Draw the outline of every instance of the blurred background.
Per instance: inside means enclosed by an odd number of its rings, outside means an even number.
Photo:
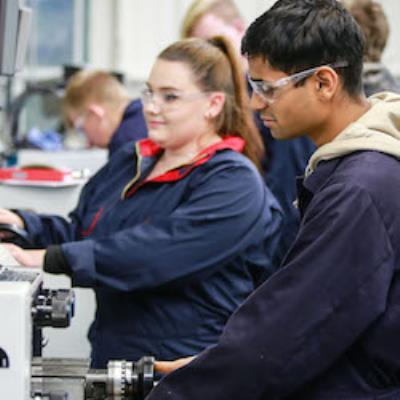
[[[60,143],[56,135],[52,136],[53,132],[65,134],[60,114],[60,100],[64,80],[71,72],[70,66],[79,67],[87,66],[114,71],[120,74],[133,96],[137,95],[140,84],[144,81],[157,54],[168,44],[179,38],[179,27],[191,0],[24,0],[20,2],[33,10],[25,64],[21,72],[10,78],[0,77],[0,104],[2,111],[0,119],[0,152],[8,145],[1,142],[7,142],[10,134],[19,147],[49,146],[48,150],[57,150],[66,147],[79,148],[79,141]],[[397,22],[400,12],[400,2],[396,0],[381,0],[389,20],[391,32],[383,58],[383,62],[395,76],[400,76],[400,54],[397,49],[400,38],[400,26]],[[275,0],[236,0],[247,24],[273,4]],[[38,133],[49,133],[47,144],[35,143]],[[25,139],[28,132],[32,142],[28,145]]]

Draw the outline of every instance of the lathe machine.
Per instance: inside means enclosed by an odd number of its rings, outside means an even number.
[[[98,400],[102,399],[137,400],[143,399],[154,385],[154,357],[144,357],[137,362],[119,361],[110,361],[106,370],[91,370],[88,359],[47,359],[41,357],[42,339],[42,328],[51,326],[57,328],[68,327],[74,312],[74,300],[73,291],[69,289],[47,290],[42,288],[43,275],[40,270],[0,266],[0,317],[2,321],[0,331],[0,400]]]

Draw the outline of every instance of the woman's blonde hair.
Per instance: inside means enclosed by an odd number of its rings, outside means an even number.
[[[250,109],[248,94],[241,63],[235,50],[226,38],[218,36],[208,40],[196,38],[184,39],[173,44],[160,53],[159,59],[184,63],[190,68],[199,87],[205,92],[225,92],[226,98],[222,112],[215,119],[215,124],[218,134],[223,137],[231,135],[243,138],[245,142],[244,154],[260,168],[261,160],[264,155],[264,149],[263,142],[254,121],[253,114]]]

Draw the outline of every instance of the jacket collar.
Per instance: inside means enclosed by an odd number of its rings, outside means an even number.
[[[342,158],[325,161],[320,162],[314,172],[310,175],[306,177],[299,177],[296,182],[297,186],[298,198],[298,202],[297,202],[301,217],[303,217],[307,208],[313,197],[316,192],[320,190],[341,162]]]
[[[213,155],[218,151],[228,149],[239,152],[242,152],[245,144],[243,139],[239,137],[233,136],[226,136],[219,142],[201,151],[195,158],[196,159],[201,155],[205,154],[209,154]],[[153,157],[158,155],[162,152],[162,148],[157,144],[150,139],[144,139],[138,142],[138,151],[141,157]]]
[[[137,163],[137,171],[136,175],[128,184],[124,189],[122,194],[122,198],[130,197],[136,192],[138,188],[150,182],[172,182],[180,180],[187,176],[192,170],[210,160],[217,152],[225,150],[232,150],[238,152],[242,152],[246,143],[242,138],[234,136],[226,136],[219,142],[204,149],[195,157],[187,163],[175,169],[167,171],[166,173],[149,180],[142,176],[145,170],[150,171],[163,151],[161,147],[150,139],[145,139],[136,143]]]

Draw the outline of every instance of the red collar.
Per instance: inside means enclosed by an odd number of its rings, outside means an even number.
[[[200,155],[207,154],[212,155],[216,152],[220,150],[229,149],[233,150],[237,152],[242,152],[244,148],[245,143],[243,139],[239,137],[235,136],[226,136],[219,142],[201,151],[195,158],[196,160]],[[138,146],[140,155],[144,157],[150,157],[158,155],[162,151],[161,147],[150,139],[143,139],[138,142]]]
[[[186,164],[176,169],[167,172],[150,180],[146,179],[137,184],[137,178],[141,175],[137,175],[134,181],[132,181],[124,192],[124,197],[126,198],[130,197],[142,186],[150,182],[171,182],[181,180],[191,172],[195,168],[205,163],[217,152],[221,150],[230,149],[237,152],[242,152],[245,144],[243,138],[232,136],[225,137],[219,142],[203,150],[193,159]],[[157,155],[162,151],[161,147],[149,139],[145,139],[137,142],[137,147],[139,154],[143,157],[152,157]]]

